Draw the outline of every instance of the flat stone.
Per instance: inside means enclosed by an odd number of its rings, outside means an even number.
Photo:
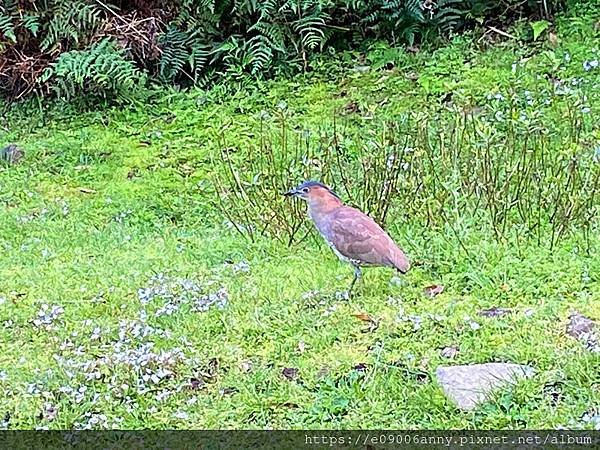
[[[578,312],[574,311],[569,316],[569,322],[567,325],[567,334],[573,337],[578,339],[584,337],[588,334],[593,332],[596,326],[595,322],[589,318],[583,315]]]
[[[24,151],[19,147],[15,144],[11,144],[1,149],[0,150],[0,160],[4,160],[10,165],[15,165],[21,162],[24,156]]]
[[[535,372],[533,368],[529,366],[509,363],[488,363],[482,364],[455,366],[441,366],[436,369],[436,374],[444,392],[460,409],[470,410],[487,399],[490,393],[502,387],[513,384],[520,379],[531,377]]]
[[[597,325],[595,321],[575,311],[570,314],[566,330],[567,334],[577,339],[584,344],[588,350],[596,353],[600,353],[600,333],[597,332]]]
[[[478,312],[479,315],[483,317],[487,317],[491,318],[496,317],[500,317],[508,314],[512,311],[510,309],[495,307],[493,307],[488,309],[484,309]]]

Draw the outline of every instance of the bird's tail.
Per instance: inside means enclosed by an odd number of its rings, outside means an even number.
[[[401,249],[396,247],[395,251],[392,254],[391,262],[396,269],[400,272],[404,274],[410,269],[411,265],[409,260],[405,253]]]

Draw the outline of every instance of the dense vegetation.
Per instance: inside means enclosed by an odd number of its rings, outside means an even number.
[[[151,0],[1,0],[0,5],[0,95],[18,99],[32,92],[68,97],[84,93],[88,95],[130,97],[140,94],[149,81],[180,85],[205,84],[226,76],[236,78],[250,74],[263,77],[276,74],[288,74],[309,69],[311,57],[317,53],[364,46],[366,39],[375,38],[412,45],[421,40],[431,40],[439,36],[449,37],[457,30],[490,21],[496,24],[522,17],[549,19],[564,3],[558,0],[294,0],[242,1],[220,0],[178,0],[170,2]]]

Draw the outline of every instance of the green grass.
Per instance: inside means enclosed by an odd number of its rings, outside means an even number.
[[[476,218],[456,212],[467,227],[427,229],[419,218],[400,221],[401,211],[394,210],[388,229],[417,264],[400,282],[386,269],[369,269],[352,302],[337,299],[336,292],[346,290],[353,273],[316,239],[289,248],[265,237],[252,244],[224,225],[211,182],[221,134],[243,152],[256,135],[256,117],[261,110],[272,111],[284,100],[295,123],[315,131],[352,100],[361,108],[349,125],[354,133],[374,132],[371,116],[384,119],[406,110],[419,110],[434,120],[444,94],[453,90],[459,104],[484,103],[488,96],[514,86],[513,62],[520,60],[519,87],[548,85],[542,74],[549,72],[564,80],[583,79],[573,95],[591,109],[584,117],[580,149],[591,152],[600,144],[599,99],[600,68],[585,72],[582,62],[599,58],[598,13],[593,11],[578,18],[562,18],[558,25],[559,47],[526,47],[505,42],[479,50],[469,38],[459,38],[445,49],[412,57],[394,49],[376,49],[366,58],[371,65],[394,56],[395,70],[352,71],[352,62],[324,64],[311,75],[249,86],[237,93],[213,92],[166,93],[153,105],[80,113],[69,107],[45,106],[44,114],[16,110],[0,134],[2,142],[17,142],[27,151],[23,165],[0,168],[0,324],[0,417],[8,428],[118,427],[123,428],[517,428],[590,427],[579,418],[600,406],[600,357],[564,332],[572,309],[600,321],[600,240],[596,221],[588,238],[574,228],[554,247],[519,238],[518,227],[500,242]],[[434,377],[437,365],[491,362],[506,361],[534,365],[536,376],[504,391],[471,413],[461,412],[445,399]],[[164,274],[176,285],[170,295],[181,305],[170,315],[155,315],[169,301],[168,292],[143,305],[139,293],[156,274]],[[150,379],[141,390],[143,367],[118,360],[154,342],[150,356],[153,373],[160,367],[171,372],[156,384]],[[224,306],[194,312],[194,302],[225,287],[228,301]],[[32,323],[43,304],[63,306],[64,311],[49,328]],[[513,310],[507,317],[483,318],[477,312],[496,306]],[[424,286],[444,284],[445,292],[431,299],[423,295]],[[440,350],[454,344],[460,349],[453,361],[441,356]],[[354,316],[365,311],[378,322],[376,328]],[[545,118],[560,127],[564,119],[547,110]],[[249,271],[233,269],[242,261],[248,261]],[[285,369],[297,369],[297,377],[282,375]],[[193,285],[176,284],[178,279],[192,280]],[[418,81],[406,75],[418,71]]]

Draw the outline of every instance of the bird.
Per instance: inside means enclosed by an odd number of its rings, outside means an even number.
[[[339,196],[329,187],[319,181],[305,181],[296,187],[285,192],[283,196],[298,198],[307,202],[308,206],[308,214],[320,234],[341,261],[350,264],[354,267],[354,277],[348,291],[349,298],[357,280],[362,277],[361,267],[369,267],[386,266],[394,269],[403,274],[407,273],[411,266],[410,262],[407,256],[387,233],[370,217],[358,209],[345,205]]]

